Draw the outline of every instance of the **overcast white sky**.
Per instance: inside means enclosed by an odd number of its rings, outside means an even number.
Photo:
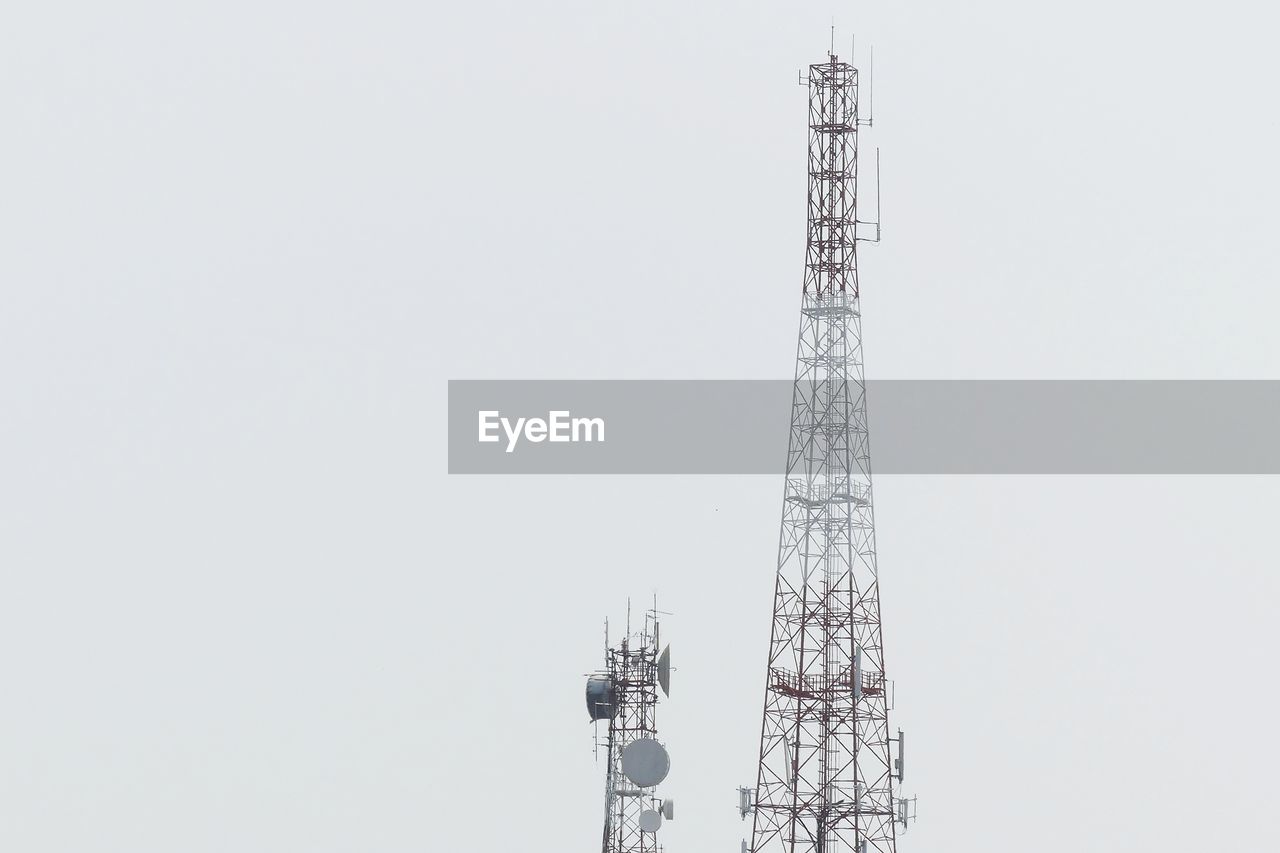
[[[678,672],[662,716],[679,816],[663,829],[667,853],[735,852],[742,834],[733,787],[753,779],[781,487],[777,478],[449,478],[445,473],[445,380],[452,378],[784,378],[791,373],[803,247],[805,103],[795,70],[825,56],[830,22],[876,48],[876,143],[883,149],[884,244],[863,254],[867,373],[874,378],[1280,378],[1274,29],[1271,11],[1251,3],[784,2],[223,3],[10,4],[0,15],[0,850],[36,851],[564,851],[598,844],[603,789],[583,705],[581,675],[599,664],[601,620],[660,590]],[[906,791],[920,794],[920,818],[902,851],[1274,850],[1277,742],[1273,677],[1277,480],[1265,478],[882,477],[876,488],[888,658],[911,751]]]

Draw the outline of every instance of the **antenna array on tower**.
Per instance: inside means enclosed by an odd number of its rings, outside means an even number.
[[[657,797],[656,787],[664,781],[670,769],[670,755],[657,737],[656,714],[660,690],[663,696],[670,696],[671,655],[669,646],[659,650],[659,614],[656,606],[645,614],[642,630],[632,635],[628,616],[628,633],[616,646],[609,646],[606,632],[605,669],[587,676],[586,695],[589,718],[598,724],[608,723],[604,743],[607,759],[602,853],[658,853],[657,834],[665,820],[674,819],[674,801]]]
[[[809,91],[808,221],[799,341],[783,502],[783,512],[756,787],[739,789],[739,811],[753,819],[751,841],[743,843],[743,853],[896,853],[896,830],[914,817],[914,800],[899,799],[893,788],[904,776],[904,736],[890,737],[888,714],[891,702],[882,635],[863,364],[857,244],[880,239],[878,187],[874,220],[859,219],[859,129],[871,125],[869,90],[866,116],[861,114],[859,69],[835,56],[834,46],[826,61],[811,65],[801,81]],[[897,757],[891,756],[891,740],[897,743]]]

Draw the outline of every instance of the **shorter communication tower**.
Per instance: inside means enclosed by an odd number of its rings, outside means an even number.
[[[667,776],[671,757],[657,737],[656,712],[660,691],[669,698],[671,665],[669,646],[659,651],[659,615],[656,603],[645,615],[642,630],[632,634],[628,607],[627,633],[617,646],[609,646],[607,621],[605,631],[605,669],[588,675],[586,687],[587,710],[593,723],[607,722],[608,730],[603,742],[607,755],[602,853],[658,853],[657,833],[664,821],[673,819],[674,800],[659,798],[655,789]],[[602,743],[597,731],[597,749]]]

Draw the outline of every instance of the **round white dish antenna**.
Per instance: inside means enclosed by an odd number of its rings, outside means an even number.
[[[667,820],[673,819],[673,799],[663,799],[661,806],[661,810],[663,817]]]
[[[670,646],[668,645],[661,654],[657,661],[657,674],[658,682],[665,696],[669,698],[670,676]]]
[[[639,826],[642,831],[652,833],[657,831],[661,826],[663,819],[662,814],[658,811],[650,809],[641,812],[638,819]]]
[[[654,786],[665,780],[670,768],[670,761],[668,753],[662,745],[652,738],[640,738],[629,744],[622,752],[621,761],[623,772],[632,783],[641,788]]]

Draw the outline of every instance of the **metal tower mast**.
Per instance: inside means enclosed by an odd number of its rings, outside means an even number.
[[[809,66],[808,227],[801,315],[771,637],[756,788],[739,791],[743,816],[754,812],[752,840],[742,846],[753,853],[895,852],[897,823],[906,824],[914,801],[896,799],[893,782],[902,780],[902,735],[890,736],[891,683],[886,680],[879,601],[860,320],[857,242],[879,239],[879,223],[858,219],[858,132],[871,118],[859,116],[859,71],[830,53],[826,62]]]
[[[655,788],[667,776],[670,756],[657,740],[656,715],[659,688],[669,696],[670,648],[659,652],[659,612],[656,607],[645,614],[643,629],[635,635],[629,632],[617,646],[609,647],[606,635],[605,670],[589,676],[586,689],[588,711],[593,721],[608,721],[604,826],[601,853],[657,853],[661,850],[656,834],[664,819],[673,819],[673,800],[657,798]]]

